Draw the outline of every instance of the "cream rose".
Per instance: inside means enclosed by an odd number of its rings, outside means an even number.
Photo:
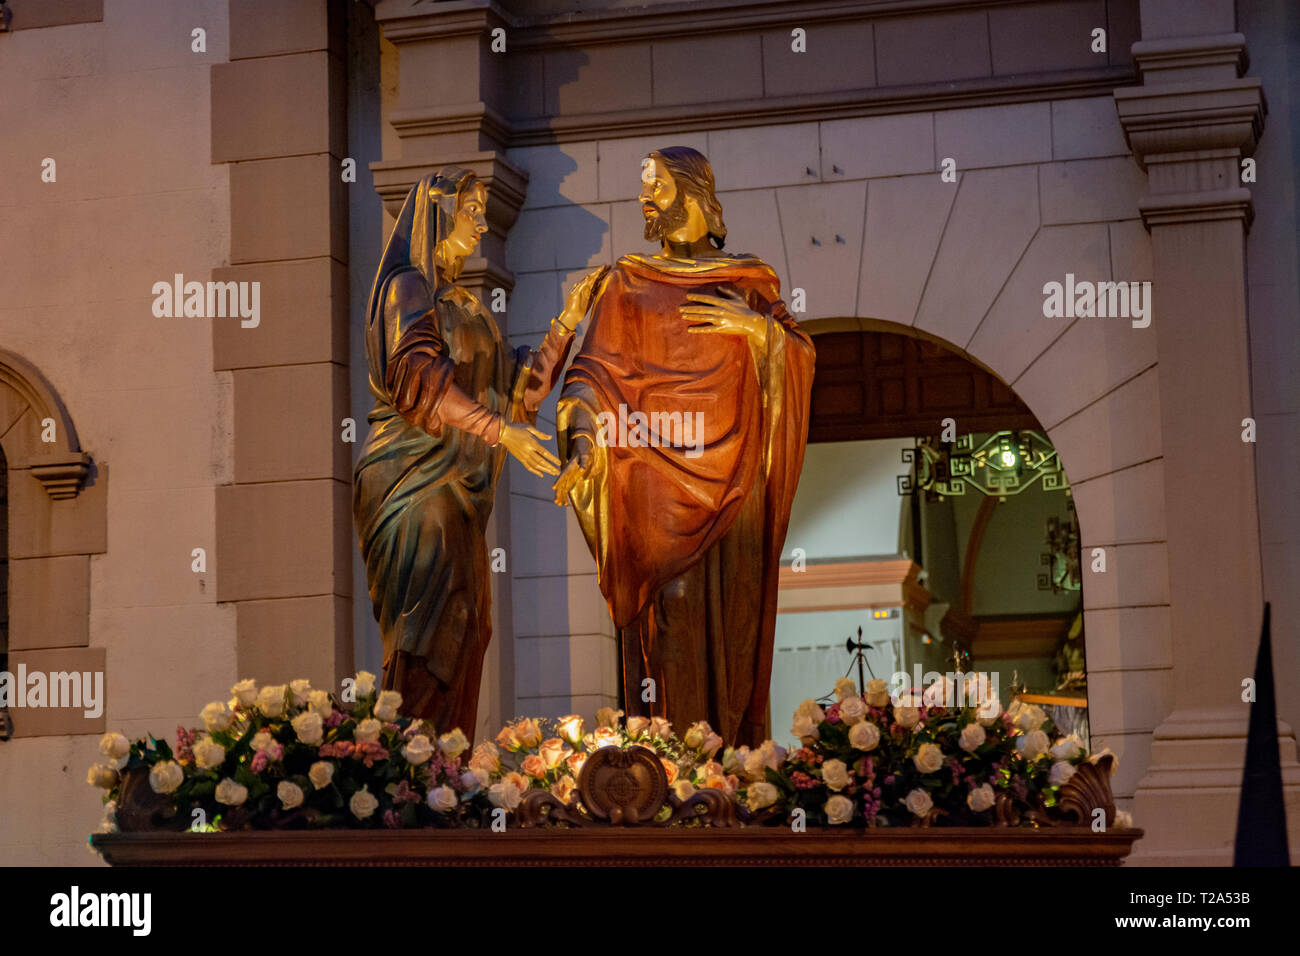
[[[650,725],[650,719],[642,716],[632,716],[627,719],[626,724],[627,733],[631,736],[638,736],[649,729]]]
[[[355,675],[353,688],[357,699],[369,696],[375,692],[375,682],[376,678],[374,674],[367,671],[360,671]]]
[[[536,721],[530,718],[525,718],[516,725],[515,730],[521,745],[525,747],[536,747],[541,743],[542,733]]]
[[[828,819],[828,823],[832,825],[839,825],[847,823],[853,818],[853,803],[848,797],[840,794],[836,794],[829,797],[823,809]]]
[[[323,740],[324,721],[320,714],[310,711],[305,711],[292,718],[291,725],[299,740],[304,744],[311,746],[318,746]]]
[[[287,685],[269,685],[262,688],[258,693],[256,700],[258,710],[265,716],[269,718],[277,718],[284,714]]]
[[[529,754],[522,762],[520,768],[525,775],[539,779],[545,776],[547,769],[546,764],[542,757],[537,754]]]
[[[219,766],[225,761],[226,751],[224,747],[209,737],[205,736],[196,741],[191,748],[195,761],[196,766],[201,769],[211,769]]]
[[[867,683],[865,696],[867,704],[872,707],[884,707],[889,703],[890,697],[888,690],[888,684],[882,679],[873,679]]]
[[[288,687],[291,697],[292,704],[296,707],[306,707],[310,699],[311,687],[308,679],[297,679],[289,682]]]
[[[201,712],[200,716],[208,733],[223,732],[229,729],[233,722],[234,716],[226,707],[224,703],[219,701],[215,701],[206,705]]]
[[[762,782],[757,782],[749,785],[746,792],[746,803],[749,810],[754,811],[760,810],[775,804],[779,795],[777,788],[772,783]]]
[[[376,742],[382,730],[382,723],[376,718],[366,718],[358,723],[354,730],[354,740],[357,744]]]
[[[118,773],[113,767],[105,764],[96,764],[90,768],[87,778],[88,784],[107,790],[111,789],[116,785],[118,778]]]
[[[130,749],[130,740],[120,733],[111,732],[105,734],[99,742],[100,753],[112,759],[118,760],[129,755]]]
[[[867,712],[867,706],[861,697],[851,696],[843,699],[840,703],[839,715],[841,720],[847,725],[851,727],[865,720]]]
[[[612,728],[617,727],[619,719],[623,716],[623,711],[611,708],[603,707],[598,709],[596,717],[598,727],[605,727]]]
[[[559,737],[546,739],[539,747],[539,755],[542,759],[547,769],[553,769],[566,759],[572,751]]]
[[[578,752],[571,755],[566,758],[566,764],[569,770],[575,777],[580,774],[587,758],[586,753]]]
[[[460,777],[460,783],[462,788],[466,791],[472,791],[478,787],[482,786],[486,786],[491,777],[485,772],[470,768],[463,771]]]
[[[796,714],[793,719],[791,734],[806,744],[819,739],[819,721],[814,720],[812,716]]]
[[[439,737],[439,749],[448,760],[455,760],[469,748],[469,741],[461,730],[457,728]]]
[[[522,792],[514,783],[508,780],[502,780],[490,787],[488,794],[490,802],[495,806],[512,812],[519,804],[522,798]]]
[[[245,707],[252,707],[257,701],[259,693],[255,681],[251,679],[246,679],[240,681],[231,688],[231,693],[237,699],[239,703]]]
[[[847,767],[843,761],[836,759],[832,759],[824,762],[822,766],[822,779],[831,790],[836,791],[841,790],[849,784],[850,780]]]
[[[426,735],[418,734],[411,738],[402,749],[402,756],[411,764],[417,766],[422,765],[432,758],[434,749],[430,740]]]
[[[901,705],[894,708],[894,721],[904,728],[909,730],[915,727],[919,722],[920,717],[918,708],[907,705]]]
[[[308,776],[315,789],[322,789],[330,785],[334,772],[334,765],[327,761],[317,761],[309,768]]]
[[[904,804],[907,810],[917,817],[924,817],[933,807],[933,802],[929,793],[925,789],[918,788],[909,792],[905,799]]]
[[[678,800],[685,801],[695,794],[696,789],[690,781],[685,778],[678,778],[672,785],[672,789]]]
[[[927,774],[937,772],[942,767],[944,758],[941,750],[936,744],[926,742],[920,745],[917,754],[913,757],[914,763],[919,772]]]
[[[704,721],[700,721],[691,725],[683,736],[683,741],[687,747],[694,749],[699,749],[710,731],[709,725]]]
[[[301,787],[291,781],[281,780],[277,787],[277,796],[285,810],[293,809],[304,803],[305,795]]]
[[[495,746],[489,742],[483,742],[476,747],[468,765],[472,769],[482,769],[489,773],[495,772],[500,768],[499,752]]]
[[[273,736],[268,732],[262,731],[254,735],[250,742],[250,747],[255,753],[268,748],[274,741]]]
[[[1131,814],[1127,811],[1117,809],[1113,826],[1118,829],[1128,829],[1133,827],[1133,819]]]
[[[978,712],[978,720],[981,725],[985,727],[989,727],[996,723],[1002,712],[1000,700],[995,696],[990,696],[981,703]]]
[[[987,810],[994,806],[995,800],[995,794],[991,785],[986,783],[970,791],[966,798],[967,805],[974,812],[979,813]]]
[[[815,700],[809,699],[805,699],[798,707],[795,712],[796,715],[811,718],[813,722],[818,724],[825,719],[825,712]]]
[[[379,804],[378,799],[365,788],[354,793],[349,802],[349,809],[354,816],[359,819],[366,819],[373,815]]]
[[[972,753],[986,742],[986,733],[983,727],[977,722],[972,722],[963,727],[959,741],[960,748],[968,753]]]
[[[649,733],[653,736],[665,740],[670,740],[674,738],[674,734],[671,723],[667,719],[660,717],[652,717],[650,721]]]
[[[849,742],[852,747],[863,752],[872,751],[880,742],[880,733],[878,728],[874,723],[863,721],[852,726],[849,732]]]
[[[151,789],[157,794],[169,794],[175,791],[181,784],[184,778],[183,768],[177,763],[173,761],[163,761],[156,764],[150,769],[149,778]]]
[[[846,677],[842,677],[835,682],[834,691],[837,699],[841,704],[848,698],[857,696],[857,691],[856,684],[850,679]]]
[[[230,778],[223,778],[218,784],[215,790],[215,798],[217,802],[230,806],[237,806],[242,804],[247,800],[248,794],[247,788]]]
[[[1046,753],[1049,748],[1049,740],[1045,732],[1041,730],[1033,730],[1019,735],[1016,739],[1016,748],[1022,757],[1031,761]]]
[[[700,752],[707,757],[712,757],[723,744],[723,740],[717,733],[710,731],[704,741],[700,748]]]
[[[446,785],[442,785],[430,791],[427,798],[428,806],[436,812],[446,813],[455,809],[458,804],[458,798],[454,789]]]
[[[571,775],[564,775],[550,789],[551,794],[566,804],[570,802],[576,790],[576,782]]]
[[[403,701],[401,693],[394,690],[383,690],[379,694],[373,710],[374,716],[383,721],[390,722],[396,720]]]
[[[1008,712],[1011,717],[1016,728],[1024,732],[1038,731],[1047,718],[1044,711],[1036,705],[1026,704],[1017,699]]]
[[[308,697],[308,706],[311,711],[318,714],[323,718],[329,717],[333,710],[333,706],[328,692],[323,690],[312,690]]]
[[[579,746],[584,732],[584,719],[578,715],[566,715],[558,720],[558,731],[561,737],[573,746]]]
[[[1075,733],[1060,739],[1050,750],[1051,755],[1058,760],[1072,760],[1081,754],[1081,742]]]
[[[767,764],[764,753],[760,750],[745,752],[741,761],[741,769],[744,776],[750,780],[756,781],[763,780],[766,775]]]
[[[1049,785],[1058,787],[1064,785],[1076,773],[1076,768],[1066,761],[1058,761],[1052,764],[1049,774]]]

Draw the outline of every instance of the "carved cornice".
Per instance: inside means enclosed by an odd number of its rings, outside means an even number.
[[[1149,85],[1164,82],[1175,82],[1213,75],[1236,77],[1244,75],[1250,64],[1244,35],[1239,33],[1212,36],[1200,36],[1143,40],[1132,45],[1131,52],[1143,81]]]
[[[32,464],[30,471],[42,485],[51,499],[60,500],[76,498],[90,472],[91,457],[85,452],[72,452],[49,459],[40,459]]]
[[[1166,83],[1115,90],[1114,96],[1120,121],[1135,157],[1144,168],[1153,157],[1185,152],[1235,148],[1242,157],[1253,154],[1263,129],[1266,106],[1260,80],[1256,77],[1237,80]]]

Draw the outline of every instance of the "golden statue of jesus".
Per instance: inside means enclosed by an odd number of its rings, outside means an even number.
[[[652,152],[642,163],[640,200],[646,220],[645,239],[662,243],[661,255],[624,255],[602,281],[583,346],[566,376],[557,414],[563,470],[554,485],[557,504],[572,503],[599,570],[599,581],[621,641],[626,712],[667,717],[677,728],[705,719],[730,743],[757,746],[766,736],[780,556],[806,444],[815,348],[784,307],[776,273],[756,255],[722,253],[726,233],[711,167],[704,155],[687,147],[670,147]]]

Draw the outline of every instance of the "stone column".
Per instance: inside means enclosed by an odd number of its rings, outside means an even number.
[[[1259,80],[1242,76],[1247,68],[1245,38],[1236,32],[1231,0],[1211,0],[1192,9],[1163,0],[1142,3],[1143,39],[1132,47],[1143,85],[1115,91],[1118,113],[1133,153],[1148,175],[1148,190],[1140,205],[1153,251],[1153,319],[1157,336],[1173,647],[1173,709],[1154,731],[1150,766],[1135,795],[1134,821],[1148,832],[1131,857],[1135,864],[1218,865],[1231,864],[1249,708],[1242,700],[1242,679],[1252,676],[1263,603],[1254,446],[1242,440],[1242,419],[1252,416],[1245,274],[1245,243],[1252,216],[1251,194],[1240,178],[1242,159],[1253,154],[1267,109]],[[1291,833],[1300,833],[1300,769],[1290,728],[1280,726]]]

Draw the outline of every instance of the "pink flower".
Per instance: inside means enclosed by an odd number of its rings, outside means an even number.
[[[403,779],[397,786],[392,796],[393,801],[395,805],[400,805],[404,803],[411,802],[417,803],[421,802],[420,796],[412,790],[407,780]]]
[[[329,728],[335,728],[343,723],[345,716],[342,711],[335,709],[330,714],[324,721],[324,727]]]
[[[394,809],[384,811],[383,820],[385,827],[394,829],[398,829],[402,827],[400,816]]]
[[[386,745],[378,741],[368,741],[356,745],[352,748],[351,757],[358,760],[362,760],[366,767],[373,767],[374,763],[390,758]]]
[[[836,702],[825,710],[825,718],[827,722],[834,723],[840,723],[840,703]]]
[[[266,750],[259,750],[254,756],[250,765],[250,770],[254,773],[261,773],[266,767],[269,761],[268,755]]]
[[[321,757],[333,757],[346,758],[352,754],[354,747],[353,742],[344,740],[332,743],[328,743],[320,747],[319,752]]]
[[[818,785],[818,781],[814,778],[800,771],[795,771],[792,775],[792,782],[797,789],[810,789]]]

